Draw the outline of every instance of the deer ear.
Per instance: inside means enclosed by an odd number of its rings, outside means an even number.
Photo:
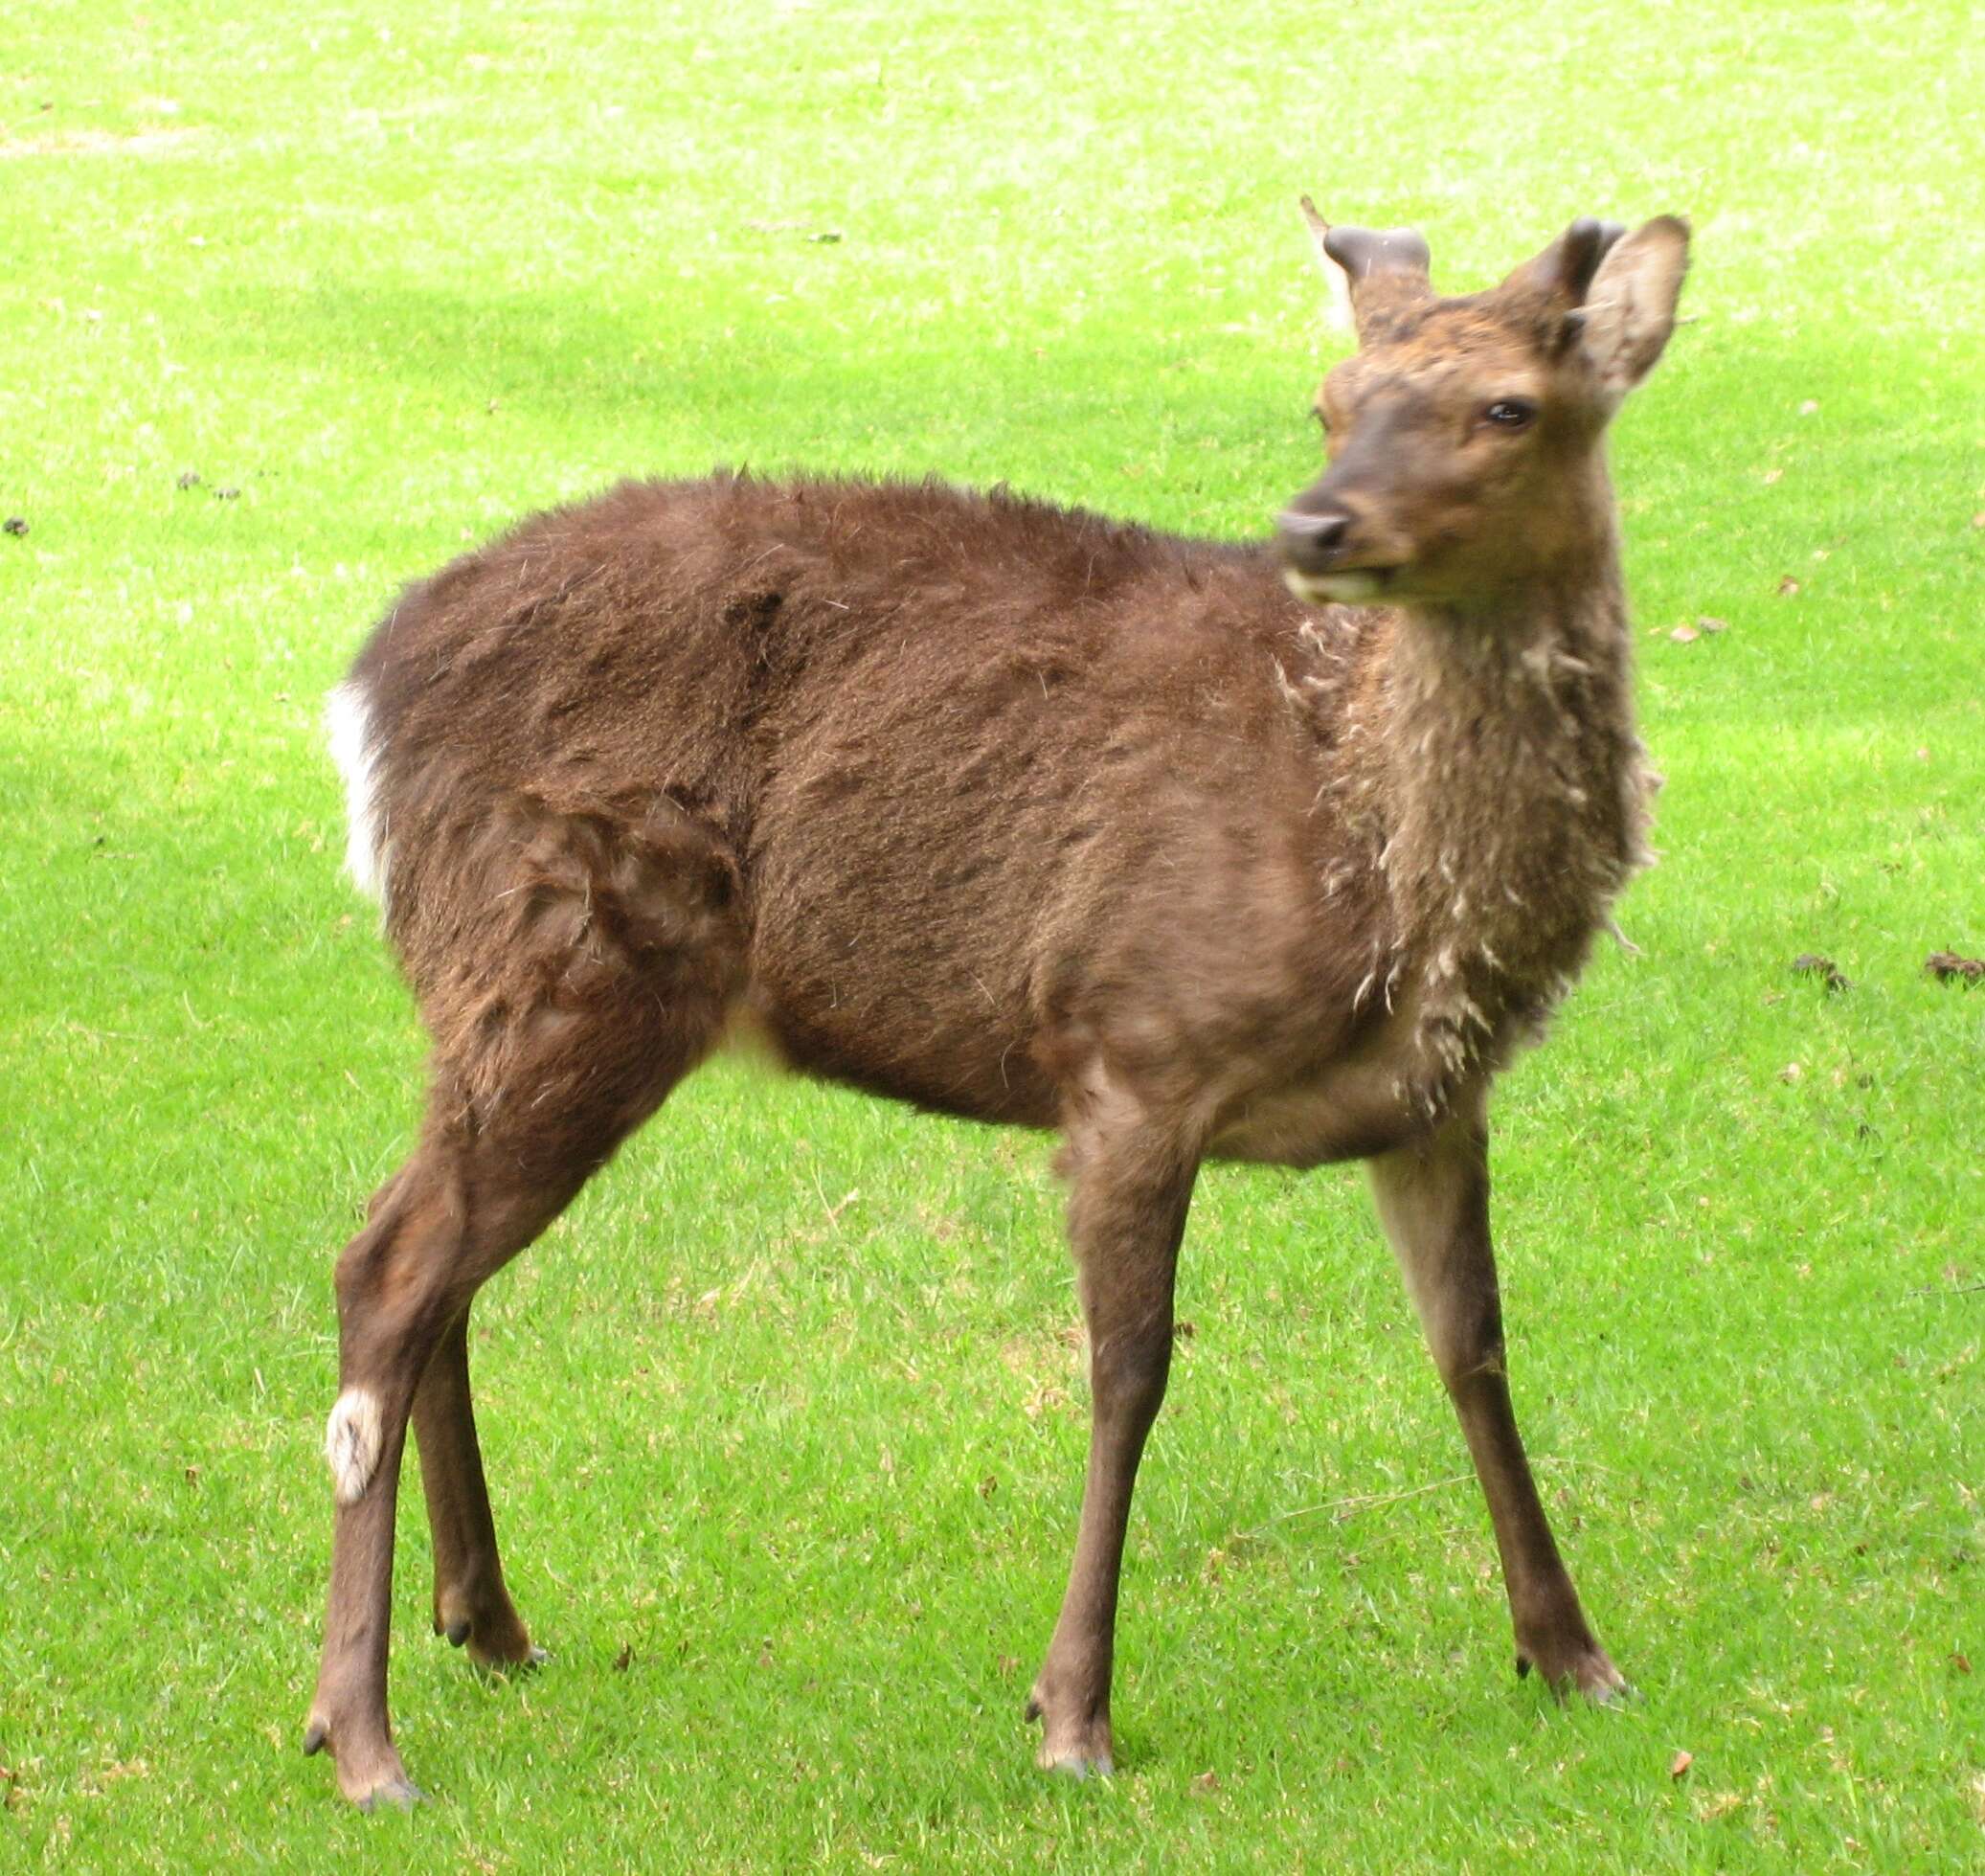
[[[1623,225],[1581,216],[1535,257],[1510,273],[1500,290],[1504,294],[1541,295],[1558,308],[1576,306],[1584,300],[1601,261],[1625,233]]]
[[[1396,330],[1414,307],[1432,297],[1427,242],[1411,228],[1379,231],[1327,224],[1305,194],[1299,201],[1330,290],[1329,323],[1339,327],[1355,325],[1362,345]]]
[[[1689,229],[1683,220],[1664,215],[1612,244],[1593,274],[1581,310],[1573,316],[1579,324],[1577,342],[1606,395],[1615,405],[1654,368],[1673,330],[1678,299],[1688,261]]]

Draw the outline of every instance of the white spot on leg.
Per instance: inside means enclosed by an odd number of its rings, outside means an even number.
[[[389,850],[379,798],[377,765],[379,752],[372,735],[370,698],[357,680],[349,680],[332,690],[327,704],[326,721],[330,750],[347,790],[349,833],[346,867],[360,889],[385,906],[388,890]]]
[[[352,1504],[365,1493],[377,1467],[383,1439],[381,1413],[378,1400],[369,1390],[355,1388],[345,1390],[335,1403],[328,1419],[326,1436],[326,1456],[332,1474],[335,1499],[339,1504]]]

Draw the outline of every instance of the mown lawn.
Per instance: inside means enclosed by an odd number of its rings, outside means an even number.
[[[592,1867],[1937,1868],[1985,1860],[1984,996],[1925,976],[1929,951],[1985,952],[1980,55],[1968,10],[1953,5],[1272,6],[634,6],[558,0],[429,9],[357,0],[302,10],[76,0],[10,16],[0,60],[0,508],[28,531],[0,536],[0,1866]],[[315,1661],[330,1504],[317,1442],[335,1386],[329,1263],[417,1119],[420,1042],[369,912],[338,877],[342,813],[317,727],[322,695],[397,584],[519,513],[631,473],[792,463],[993,481],[1197,532],[1253,535],[1317,460],[1303,403],[1326,353],[1295,197],[1345,220],[1423,225],[1443,284],[1483,284],[1581,212],[1693,215],[1692,317],[1616,442],[1665,851],[1545,1050],[1510,1075],[1498,1108],[1500,1240],[1520,1408],[1594,1620],[1645,1697],[1624,1713],[1558,1706],[1515,1678],[1485,1516],[1355,1174],[1207,1173],[1187,1239],[1183,1355],[1133,1521],[1117,1690],[1120,1776],[1077,1788],[1035,1774],[1019,1706],[1051,1622],[1072,1532],[1086,1420],[1049,1141],[968,1129],[721,1066],[692,1085],[480,1308],[474,1356],[512,1587],[554,1663],[529,1682],[481,1684],[429,1634],[419,1493],[404,1493],[394,1690],[400,1743],[433,1804],[364,1819],[296,1750]],[[1837,960],[1844,993],[1789,970],[1808,951]]]

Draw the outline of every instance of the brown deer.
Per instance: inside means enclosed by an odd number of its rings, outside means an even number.
[[[1602,432],[1666,343],[1687,258],[1685,224],[1663,216],[1630,234],[1583,219],[1492,291],[1436,297],[1418,236],[1328,227],[1303,203],[1360,338],[1319,395],[1330,463],[1260,545],[1186,540],[998,494],[823,478],[643,483],[530,520],[403,595],[331,701],[332,739],[350,790],[352,871],[374,891],[435,1048],[420,1137],[337,1262],[340,1389],[327,1435],[337,1505],[327,1632],[305,1749],[330,1749],[345,1796],[364,1803],[416,1797],[390,1736],[386,1690],[395,1492],[411,1419],[433,1533],[435,1627],[485,1664],[539,1659],[505,1587],[470,1402],[467,1322],[477,1288],[536,1236],[685,1074],[744,1025],[799,1070],[956,1115],[1058,1130],[1091,1361],[1092,1444],[1067,1596],[1029,1701],[1045,1768],[1111,1772],[1110,1689],[1120,1558],[1137,1464],[1168,1380],[1176,1261],[1197,1168],[1208,1157],[1303,1166],[1361,1158],[1485,1491],[1513,1616],[1519,1669],[1606,1701],[1625,1684],[1590,1629],[1535,1490],[1511,1409],[1489,1232],[1486,1108],[1491,1078],[1564,995],[1641,853],[1649,777],[1631,716],[1629,639]]]

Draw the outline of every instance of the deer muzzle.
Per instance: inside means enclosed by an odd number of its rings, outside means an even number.
[[[1368,601],[1384,592],[1399,570],[1400,556],[1377,540],[1359,509],[1330,488],[1328,476],[1296,498],[1276,517],[1276,545],[1283,563],[1285,579],[1297,597],[1310,603]]]

